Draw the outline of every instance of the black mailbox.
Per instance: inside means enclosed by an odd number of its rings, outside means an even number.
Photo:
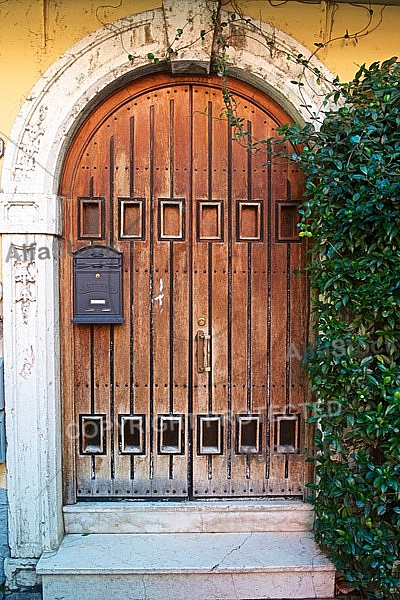
[[[91,245],[80,249],[73,253],[74,279],[74,312],[73,323],[123,323],[122,310],[122,253],[110,247],[98,245]]]

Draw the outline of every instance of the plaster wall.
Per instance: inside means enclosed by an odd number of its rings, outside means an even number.
[[[242,2],[245,13],[254,18],[272,24],[300,42],[312,53],[316,50],[316,43],[325,43],[332,40],[324,49],[318,52],[318,56],[328,69],[343,81],[351,80],[359,65],[372,63],[398,55],[399,51],[397,30],[400,23],[400,7],[351,3],[339,4],[322,1],[316,4],[304,3],[295,1],[283,2],[266,2],[260,0]],[[343,38],[347,31],[349,38]]]
[[[112,23],[127,15],[153,9],[161,6],[160,0],[123,0],[107,4],[102,0],[6,0],[0,3],[0,71],[2,83],[2,109],[0,115],[0,135],[6,142],[18,112],[33,86],[56,59],[75,43],[86,35],[104,26],[113,29]],[[300,42],[312,53],[316,48],[314,44],[337,38],[317,55],[330,71],[344,80],[350,79],[360,64],[386,59],[398,53],[398,32],[400,24],[400,6],[369,5],[334,4],[324,1],[314,4],[291,1],[277,3],[273,5],[263,0],[239,0],[238,4],[246,15],[270,24]],[[341,38],[347,32],[351,35],[358,32],[357,40]],[[126,54],[133,50],[127,42]],[[182,16],[180,27],[185,24]],[[226,10],[232,9],[228,4]]]

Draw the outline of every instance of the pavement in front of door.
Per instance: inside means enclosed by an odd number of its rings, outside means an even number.
[[[12,591],[6,592],[0,592],[0,600],[42,600],[42,595],[40,589],[35,591],[26,591],[10,592]]]
[[[42,595],[39,589],[35,591],[0,592],[0,600],[42,600]],[[343,595],[337,596],[334,600],[360,600],[359,596],[352,594]],[[97,600],[109,600],[108,597],[103,599],[101,597]],[[333,599],[324,599],[327,600],[331,600]],[[192,600],[191,598],[187,600]]]

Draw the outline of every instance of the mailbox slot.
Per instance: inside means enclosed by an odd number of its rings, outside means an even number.
[[[122,308],[122,253],[110,247],[98,245],[91,245],[80,249],[73,254],[74,302],[74,308],[73,323],[79,324],[98,323],[123,323]]]

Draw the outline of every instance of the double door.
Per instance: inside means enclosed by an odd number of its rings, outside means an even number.
[[[268,155],[261,143],[259,151],[249,151],[246,140],[264,140],[275,135],[276,126],[289,120],[281,108],[266,96],[242,83],[231,81],[247,136],[238,141],[224,114],[219,79],[157,76],[134,82],[112,95],[91,113],[73,141],[64,168],[61,187],[64,204],[64,242],[67,250],[61,264],[62,357],[64,418],[64,476],[67,500],[113,498],[162,499],[281,496],[301,496],[305,482],[306,412],[306,379],[301,360],[306,340],[308,296],[306,275],[301,272],[305,261],[305,247],[298,235],[298,206],[302,191],[302,177],[286,159]],[[95,244],[121,252],[123,323],[73,324],[73,251]]]

